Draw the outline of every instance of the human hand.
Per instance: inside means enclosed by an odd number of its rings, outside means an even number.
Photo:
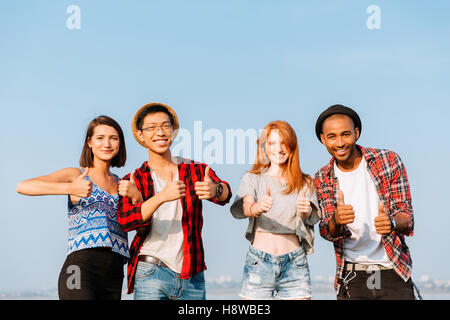
[[[173,181],[173,173],[174,172],[170,171],[169,179],[161,193],[164,197],[164,202],[173,201],[185,196],[186,185],[181,181]]]
[[[312,208],[310,200],[306,197],[307,188],[305,188],[301,195],[297,200],[297,215],[304,220],[308,218],[312,212]]]
[[[78,198],[85,198],[90,196],[92,191],[93,185],[92,181],[84,179],[88,175],[89,167],[86,167],[83,173],[82,173],[71,183],[70,190],[70,195],[74,196]]]
[[[128,198],[132,200],[133,204],[139,202],[143,200],[141,193],[138,188],[135,182],[135,176],[134,178],[135,171],[132,171],[130,175],[130,180],[122,180],[119,182],[119,186],[118,191],[120,196]]]
[[[346,205],[344,201],[344,195],[342,191],[338,189],[338,200],[336,213],[334,215],[334,219],[337,225],[345,225],[351,223],[355,222],[354,221],[355,216],[353,208],[351,205]]]
[[[211,178],[209,172],[211,167],[207,166],[205,170],[204,178],[203,181],[197,181],[194,186],[194,188],[199,199],[209,199],[213,198],[216,194],[216,191],[217,185]]]
[[[391,222],[388,215],[387,214],[384,210],[384,204],[380,202],[379,204],[377,217],[374,219],[374,223],[376,230],[377,234],[383,235],[388,234],[392,232],[392,229]]]
[[[273,202],[273,197],[272,199],[271,194],[269,186],[268,185],[266,188],[266,194],[251,208],[251,213],[253,217],[258,217],[263,213],[267,212],[272,208]]]

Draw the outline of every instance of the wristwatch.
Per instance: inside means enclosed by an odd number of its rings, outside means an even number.
[[[394,229],[396,228],[396,222],[394,218],[393,217],[389,217],[391,225],[391,232],[395,230]]]
[[[216,193],[214,197],[215,199],[216,197],[216,199],[222,195],[223,191],[223,187],[221,183],[219,182],[217,182],[216,187]]]

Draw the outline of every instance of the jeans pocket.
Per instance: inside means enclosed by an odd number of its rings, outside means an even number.
[[[205,282],[204,273],[203,271],[197,273],[192,276],[192,281],[194,282],[201,283]]]
[[[256,256],[250,252],[248,252],[247,255],[245,263],[248,268],[252,268],[256,266],[260,263],[260,259]]]
[[[138,279],[146,278],[147,277],[154,273],[158,267],[156,265],[140,261],[136,269],[136,273],[135,278]]]
[[[299,268],[304,268],[308,266],[307,258],[305,253],[301,254],[296,257],[295,256],[294,262],[293,260],[295,266]]]

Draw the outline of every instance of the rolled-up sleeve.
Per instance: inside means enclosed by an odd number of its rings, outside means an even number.
[[[391,152],[390,162],[393,169],[393,173],[392,178],[389,185],[390,190],[389,194],[390,198],[390,205],[389,212],[391,216],[399,214],[403,215],[408,218],[408,226],[407,230],[403,233],[407,236],[413,236],[414,232],[414,218],[412,206],[412,202],[409,184],[406,171],[403,163],[398,155],[393,152]]]
[[[317,173],[314,179],[314,185],[316,189],[318,202],[322,215],[321,220],[319,224],[319,228],[321,236],[325,239],[329,241],[334,242],[339,241],[345,237],[351,236],[351,232],[348,230],[347,226],[343,226],[343,232],[340,236],[336,237],[332,236],[329,229],[329,224],[331,219],[335,213],[336,209],[336,200],[333,193],[332,186],[328,185],[323,185],[319,176]]]
[[[306,195],[306,196],[310,201],[312,209],[311,213],[307,219],[305,219],[304,223],[310,226],[313,226],[320,221],[321,217],[321,211],[320,207],[318,203],[317,194],[314,186],[312,186],[312,191],[308,188]]]
[[[128,232],[143,227],[150,225],[150,220],[146,222],[142,221],[141,209],[143,202],[132,204],[131,200],[126,197],[119,196],[118,213],[118,221],[121,227],[124,232]],[[138,173],[135,174],[136,185],[141,192]],[[121,180],[130,180],[130,175],[128,174]]]
[[[241,180],[240,185],[238,190],[234,201],[230,209],[232,216],[237,219],[242,219],[247,218],[244,213],[243,204],[243,200],[245,196],[250,195],[254,197],[255,201],[258,200],[256,196],[256,189],[254,177],[253,173],[246,172]]]

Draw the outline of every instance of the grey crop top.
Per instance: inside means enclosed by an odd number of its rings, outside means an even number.
[[[310,199],[313,210],[309,218],[304,221],[297,216],[297,198],[301,195],[303,190],[299,193],[282,194],[282,191],[285,186],[275,179],[267,175],[246,172],[242,178],[234,201],[230,209],[233,216],[238,219],[246,218],[243,209],[243,198],[247,195],[252,195],[256,202],[266,194],[266,187],[269,186],[270,190],[270,194],[273,199],[272,208],[257,218],[249,218],[249,224],[246,233],[246,238],[252,243],[255,231],[263,231],[281,234],[296,234],[303,243],[308,254],[312,253],[312,249],[314,237],[314,226],[320,219],[320,210],[318,204],[316,192],[306,191],[306,197]]]

